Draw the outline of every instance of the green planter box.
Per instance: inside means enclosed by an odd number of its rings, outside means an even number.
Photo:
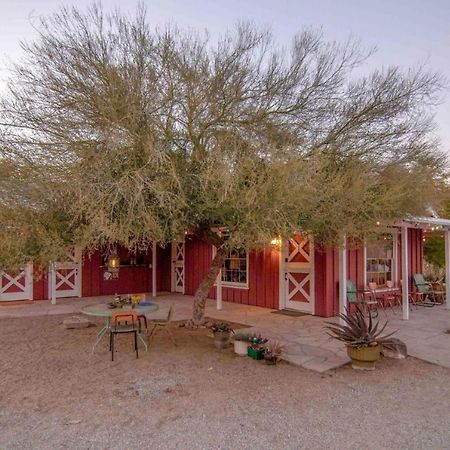
[[[264,359],[264,352],[263,350],[259,350],[253,349],[250,345],[247,350],[247,355],[250,357],[255,360],[260,360]]]

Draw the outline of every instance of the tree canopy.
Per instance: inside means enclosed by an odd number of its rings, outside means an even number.
[[[37,40],[24,45],[25,59],[15,67],[7,96],[1,101],[0,181],[0,261],[4,265],[32,258],[45,264],[73,245],[92,248],[117,242],[129,248],[144,247],[154,240],[162,244],[181,238],[186,230],[217,246],[244,246],[253,250],[267,245],[274,236],[288,237],[296,232],[310,233],[323,243],[334,243],[344,233],[357,238],[376,229],[376,222],[388,223],[410,214],[421,214],[438,202],[446,181],[447,160],[433,134],[432,107],[438,100],[442,82],[440,76],[421,67],[415,69],[381,68],[364,77],[356,74],[371,53],[351,39],[342,44],[326,41],[321,32],[310,30],[296,34],[288,51],[277,45],[270,32],[242,22],[216,41],[206,34],[169,27],[158,29],[149,25],[144,8],[139,8],[135,17],[106,13],[96,4],[86,12],[68,7],[41,21]],[[226,226],[228,239],[224,241],[215,231]]]

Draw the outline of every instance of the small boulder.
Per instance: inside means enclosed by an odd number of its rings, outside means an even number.
[[[69,329],[74,329],[85,328],[89,327],[90,323],[89,319],[83,317],[77,316],[71,316],[71,317],[64,319],[63,324],[64,328]]]
[[[396,338],[392,338],[387,346],[383,346],[381,351],[384,356],[390,358],[398,359],[402,359],[406,358],[407,354],[407,348],[406,344],[402,341]]]

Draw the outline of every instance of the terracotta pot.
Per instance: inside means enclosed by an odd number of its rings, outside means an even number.
[[[227,347],[229,343],[231,332],[227,331],[217,331],[219,332],[214,332],[214,344],[217,349],[223,349]]]
[[[249,343],[248,341],[244,341],[234,340],[234,349],[235,353],[241,356],[247,356],[247,349],[249,345]]]
[[[381,349],[379,345],[374,345],[376,346],[362,347],[357,348],[348,346],[347,351],[348,356],[352,359],[352,366],[354,369],[367,370],[374,370],[375,366],[375,362],[380,359],[380,351]]]

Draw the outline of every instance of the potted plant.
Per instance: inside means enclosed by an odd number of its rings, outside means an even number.
[[[214,343],[215,347],[219,349],[223,349],[227,347],[232,333],[234,334],[234,330],[230,326],[230,325],[224,322],[214,322],[210,327],[213,332],[214,336]]]
[[[254,334],[249,337],[249,339],[250,345],[247,350],[247,353],[250,358],[257,360],[262,360],[264,357],[264,353],[265,349],[264,344],[266,344],[268,340],[267,338],[263,338],[260,334],[258,335]]]
[[[247,333],[238,333],[233,336],[234,345],[234,349],[235,353],[241,356],[246,356],[247,354],[247,350],[249,346],[249,336],[251,336]]]
[[[264,354],[264,358],[266,362],[266,364],[271,365],[276,365],[279,361],[283,352],[284,348],[283,347],[279,342],[275,341],[268,345],[265,349]]]
[[[382,336],[382,334],[387,325],[387,321],[379,330],[379,322],[374,323],[369,309],[368,314],[368,323],[366,321],[363,310],[357,305],[355,311],[351,312],[347,309],[345,314],[340,314],[339,317],[343,320],[344,324],[327,322],[327,328],[331,337],[345,343],[347,348],[347,353],[352,361],[352,365],[353,369],[373,370],[375,366],[375,362],[380,359],[380,351],[382,346],[389,347],[391,340],[389,339],[395,332]]]

